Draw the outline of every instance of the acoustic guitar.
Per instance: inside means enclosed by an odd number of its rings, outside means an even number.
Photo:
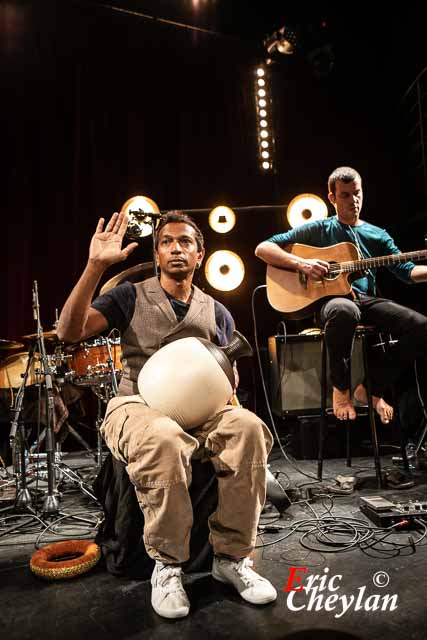
[[[357,247],[353,243],[344,242],[328,247],[322,248],[296,243],[286,247],[286,251],[301,258],[321,259],[329,263],[329,270],[327,275],[317,281],[312,280],[305,274],[268,265],[266,281],[267,285],[267,295],[269,302],[274,309],[285,313],[296,320],[313,313],[319,301],[325,298],[340,296],[351,296],[351,281],[360,276],[360,272],[370,269],[410,261],[422,260],[427,258],[427,249],[404,253],[392,254],[384,256],[360,259]]]

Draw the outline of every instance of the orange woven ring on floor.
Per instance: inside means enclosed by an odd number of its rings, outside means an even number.
[[[91,540],[70,540],[51,544],[35,552],[31,557],[30,566],[32,572],[42,578],[54,580],[67,578],[71,578],[86,572],[94,566],[100,558],[101,554],[100,547]],[[53,561],[53,559],[75,554],[81,554],[77,557],[72,559]]]

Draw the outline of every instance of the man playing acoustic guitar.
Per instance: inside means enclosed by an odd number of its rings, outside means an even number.
[[[336,216],[305,224],[285,233],[275,235],[257,246],[255,254],[267,263],[267,286],[270,302],[277,309],[295,314],[309,310],[314,306],[320,306],[320,320],[325,329],[325,338],[329,356],[331,378],[333,386],[333,408],[335,416],[340,420],[355,419],[356,415],[352,400],[350,386],[350,361],[355,329],[358,324],[373,326],[398,340],[391,353],[385,354],[385,362],[372,362],[371,369],[373,404],[383,423],[387,423],[393,418],[393,409],[383,398],[384,388],[396,382],[400,374],[421,354],[427,355],[427,317],[392,301],[377,296],[375,267],[385,266],[402,280],[409,283],[427,281],[427,266],[414,264],[414,260],[427,258],[427,251],[416,251],[406,254],[401,254],[390,235],[384,230],[360,219],[363,199],[362,180],[358,172],[349,167],[339,167],[333,171],[328,180],[328,198],[336,210]],[[358,401],[366,402],[366,391],[362,384],[355,389],[354,398]],[[354,272],[357,276],[350,284],[347,275]]]

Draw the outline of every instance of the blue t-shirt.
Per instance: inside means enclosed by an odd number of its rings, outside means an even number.
[[[93,302],[91,306],[103,314],[107,321],[109,330],[116,329],[123,333],[129,325],[134,313],[136,298],[136,290],[134,284],[130,282],[125,282],[112,289],[105,294],[96,298]],[[214,300],[214,305],[216,325],[216,336],[215,343],[219,346],[227,346],[231,340],[235,325],[232,316],[226,307],[216,300]],[[172,297],[165,290],[165,293],[169,300],[179,323],[184,318],[191,304],[183,302]]]
[[[336,216],[305,224],[286,232],[272,236],[267,240],[283,247],[295,243],[299,243],[317,247],[328,247],[343,242],[351,242],[358,248],[362,258],[369,258],[401,253],[390,236],[385,230],[364,221],[360,225],[354,226],[341,223]],[[369,270],[364,276],[352,281],[352,287],[357,293],[376,295],[376,277],[375,270]],[[411,272],[415,265],[410,261],[386,266],[397,277],[407,283],[413,283],[410,277]]]

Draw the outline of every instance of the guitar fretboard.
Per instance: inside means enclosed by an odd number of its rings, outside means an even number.
[[[410,261],[419,261],[427,258],[427,249],[415,251],[365,259],[331,264],[329,269],[329,273],[332,274],[336,273],[362,271],[371,268],[375,268]]]

